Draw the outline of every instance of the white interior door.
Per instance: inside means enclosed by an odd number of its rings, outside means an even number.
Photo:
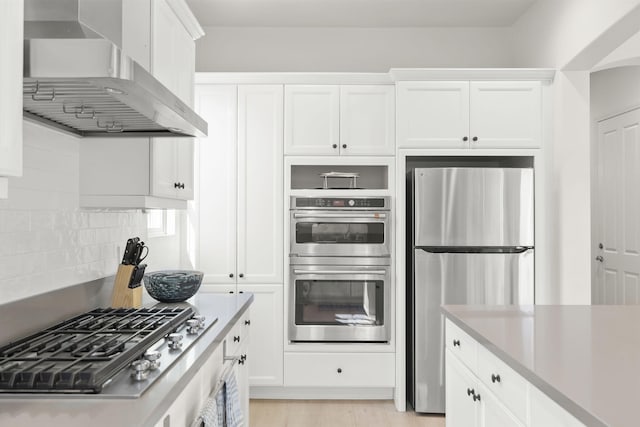
[[[595,205],[595,216],[598,220],[595,236],[594,276],[595,280],[593,304],[640,304],[640,167],[640,108],[601,122],[598,129],[598,194]]]

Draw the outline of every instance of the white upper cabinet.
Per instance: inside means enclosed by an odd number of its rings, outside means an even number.
[[[285,155],[390,155],[394,154],[395,114],[394,87],[389,85],[285,85]]]
[[[109,139],[89,138],[80,143],[81,163],[80,204],[84,207],[132,208],[186,208],[186,201],[194,199],[194,143],[192,138],[163,138]],[[123,20],[123,44],[125,49],[144,65],[146,48],[149,71],[167,88],[189,106],[194,106],[195,43],[192,34],[167,0],[140,1],[128,0],[124,4],[133,15],[140,17],[138,23],[126,14]]]
[[[542,94],[540,81],[487,81],[477,82],[455,81],[436,81],[432,82],[399,82],[397,98],[398,106],[398,146],[402,148],[537,148],[541,146],[542,134]]]
[[[312,154],[329,155],[339,153],[340,132],[339,125],[339,87],[335,85],[286,85],[284,89],[285,97],[284,103],[285,107],[284,119],[285,127],[284,135],[285,147],[285,155],[301,155]]]
[[[283,282],[283,136],[282,132],[283,90],[281,85],[261,85],[233,86],[199,85],[197,98],[198,112],[209,124],[210,129],[208,138],[200,140],[199,166],[199,243],[198,268],[205,273],[204,283],[270,284]]]
[[[469,87],[468,82],[455,82],[399,82],[397,86],[398,98],[398,146],[405,148],[422,148],[433,147],[468,148],[469,104]]]
[[[340,87],[340,153],[344,155],[393,155],[395,148],[395,94],[394,87],[390,85],[351,85]]]
[[[0,2],[0,54],[2,58],[2,64],[0,68],[0,177],[15,176],[22,176],[22,98],[23,28],[23,0],[13,0]],[[8,181],[4,178],[0,178],[0,198],[6,198],[8,194]]]

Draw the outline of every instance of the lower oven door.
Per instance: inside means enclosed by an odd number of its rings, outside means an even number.
[[[305,264],[304,259],[298,259],[299,264],[291,266],[291,277],[289,297],[289,340],[294,342],[389,342],[390,296],[390,265],[351,265]],[[381,259],[375,259],[370,263],[380,263]]]

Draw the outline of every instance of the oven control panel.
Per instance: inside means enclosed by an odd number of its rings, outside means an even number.
[[[306,208],[323,209],[388,209],[388,197],[368,198],[329,197],[293,197],[291,205],[292,209]]]

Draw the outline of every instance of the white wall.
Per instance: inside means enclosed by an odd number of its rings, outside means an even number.
[[[563,69],[567,66],[574,70],[589,69],[625,40],[637,32],[640,25],[640,20],[635,19],[640,11],[640,0],[539,0],[513,25],[514,59],[517,67],[551,67]],[[590,58],[595,61],[585,68],[578,65],[587,63]]]
[[[81,140],[55,132],[34,124],[24,123],[24,173],[21,178],[9,178],[9,199],[0,201],[0,304],[114,274],[122,256],[122,249],[128,237],[135,236],[146,237],[146,217],[139,211],[117,212],[99,212],[79,209],[78,199],[79,167],[79,144]]]
[[[416,67],[512,67],[513,63],[510,32],[507,28],[288,28],[205,27],[205,36],[196,42],[196,71],[261,72],[386,72],[391,68]]]
[[[591,74],[591,116],[593,120],[599,120],[611,115],[627,111],[632,108],[640,107],[640,66],[625,66],[599,71]],[[640,55],[640,48],[637,53]]]

